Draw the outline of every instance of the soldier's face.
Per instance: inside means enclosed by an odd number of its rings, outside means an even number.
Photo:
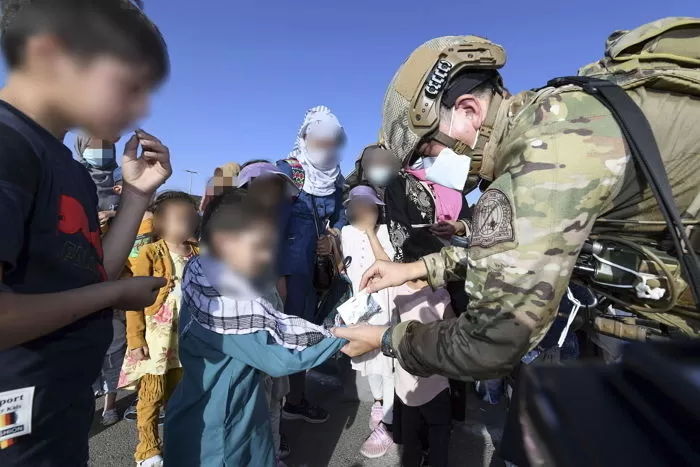
[[[456,99],[454,107],[448,110],[442,109],[440,113],[439,129],[443,133],[469,145],[471,148],[475,144],[479,129],[484,121],[489,102],[471,94],[465,94]],[[429,140],[419,149],[423,155],[437,157],[446,146],[431,140]]]

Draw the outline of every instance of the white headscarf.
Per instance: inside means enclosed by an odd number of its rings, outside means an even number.
[[[340,173],[337,152],[326,158],[320,158],[307,150],[305,138],[309,136],[329,139],[336,138],[339,145],[344,142],[345,134],[342,126],[337,118],[327,106],[317,106],[308,110],[305,115],[304,121],[298,132],[294,149],[288,156],[298,160],[304,169],[305,179],[303,189],[307,193],[317,196],[326,196],[334,193],[336,189],[336,181]]]

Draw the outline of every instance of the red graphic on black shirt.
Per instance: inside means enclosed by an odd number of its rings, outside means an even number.
[[[102,280],[106,280],[107,276],[102,263],[103,257],[103,252],[99,230],[91,231],[89,227],[89,221],[83,206],[79,201],[72,197],[65,195],[61,195],[59,203],[59,215],[58,230],[63,233],[71,235],[80,232],[83,236],[94,249],[98,260],[96,266]]]

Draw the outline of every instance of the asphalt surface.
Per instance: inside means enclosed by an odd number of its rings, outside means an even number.
[[[286,434],[292,453],[285,461],[288,467],[352,467],[399,466],[399,448],[395,445],[383,458],[367,459],[359,453],[361,445],[369,434],[368,424],[371,398],[362,380],[356,380],[355,375],[345,364],[332,361],[321,369],[309,373],[307,380],[309,399],[327,409],[332,416],[326,423],[315,425],[299,421],[282,421],[282,431]],[[494,455],[494,446],[501,439],[504,410],[502,406],[492,406],[482,402],[470,395],[467,401],[466,422],[455,424],[451,438],[450,465],[462,467],[500,467],[505,464]],[[99,400],[90,440],[90,466],[107,467],[134,466],[133,454],[136,443],[136,426],[134,422],[123,420],[112,426],[104,427],[99,424],[101,399]],[[134,400],[134,393],[119,392],[118,409],[121,414]]]

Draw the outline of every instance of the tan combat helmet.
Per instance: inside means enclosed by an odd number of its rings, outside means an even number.
[[[483,150],[490,137],[503,96],[500,89],[493,97],[474,149],[463,143],[439,131],[439,116],[442,97],[451,80],[461,72],[467,70],[482,71],[499,69],[506,63],[506,54],[502,47],[478,36],[447,36],[429,40],[414,51],[398,70],[389,86],[384,100],[382,127],[380,138],[405,165],[423,139],[433,139],[453,149],[456,153],[468,155],[472,158],[470,176],[481,175]]]

